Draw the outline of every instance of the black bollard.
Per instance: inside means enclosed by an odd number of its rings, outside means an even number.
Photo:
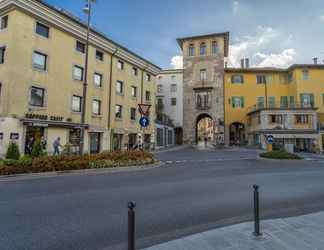
[[[262,235],[260,231],[260,219],[259,202],[259,187],[258,185],[254,185],[253,187],[254,191],[254,235],[256,236],[260,236]]]
[[[136,206],[135,202],[128,202],[128,250],[135,250],[135,213],[134,209]]]

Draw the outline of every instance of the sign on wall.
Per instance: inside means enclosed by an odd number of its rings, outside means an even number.
[[[10,139],[13,140],[19,140],[19,133],[11,133],[10,135]]]

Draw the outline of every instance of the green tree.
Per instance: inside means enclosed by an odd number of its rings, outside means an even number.
[[[33,158],[37,158],[44,155],[43,149],[40,141],[38,139],[33,146],[31,154],[32,159]]]
[[[13,142],[10,142],[9,146],[8,147],[6,155],[6,159],[17,160],[19,160],[20,156],[20,153],[19,148],[17,144]]]

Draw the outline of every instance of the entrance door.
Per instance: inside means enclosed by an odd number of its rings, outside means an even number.
[[[95,154],[100,153],[101,137],[101,133],[91,133],[89,134],[90,136],[90,154]]]
[[[34,127],[28,126],[26,130],[25,147],[25,152],[26,154],[30,154],[33,146],[36,141],[41,141],[41,139],[45,134],[45,128],[43,127]]]

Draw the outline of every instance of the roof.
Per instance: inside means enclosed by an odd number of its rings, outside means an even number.
[[[177,40],[178,43],[182,50],[183,48],[183,42],[187,40],[204,39],[204,38],[217,37],[224,37],[224,54],[226,58],[228,56],[229,44],[229,32],[223,32],[221,33],[213,33],[200,35],[187,37],[179,38]]]
[[[233,68],[225,68],[225,72],[239,72],[246,73],[265,72],[271,73],[286,72],[291,71],[298,68],[302,69],[306,68],[313,69],[324,69],[324,64],[293,64],[287,68],[267,67],[260,67],[240,68],[241,67]]]
[[[43,0],[30,0],[33,2],[39,3],[57,13],[67,18],[86,29],[88,24],[68,11],[58,7],[54,6]],[[128,49],[122,45],[110,39],[107,35],[93,27],[91,27],[91,33],[95,34],[101,37],[109,42],[115,46],[121,49],[134,56],[148,64],[158,69],[158,71],[162,69],[148,60],[142,57]]]

